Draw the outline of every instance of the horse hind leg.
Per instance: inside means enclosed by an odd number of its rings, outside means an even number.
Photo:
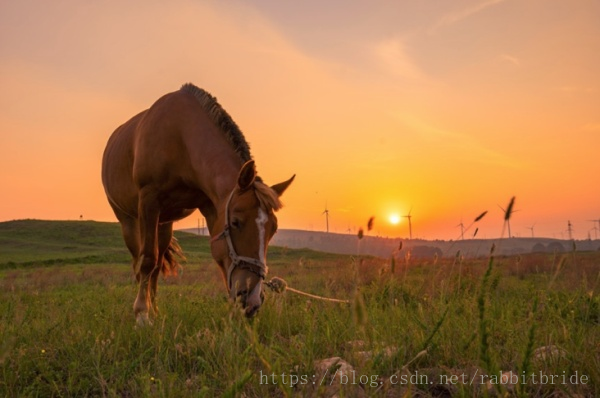
[[[138,283],[139,283],[139,269],[140,247],[140,243],[139,228],[137,219],[127,217],[120,220],[121,227],[125,243],[132,257],[132,265],[134,274]]]
[[[137,268],[140,255],[140,243],[139,226],[137,218],[134,218],[123,212],[111,203],[113,210],[119,221],[123,238],[127,248],[132,256],[132,265],[134,273],[139,283],[139,271]]]
[[[148,316],[152,303],[151,284],[152,276],[159,268],[160,264],[159,260],[158,231],[159,210],[157,201],[155,195],[143,191],[140,193],[139,206],[139,217],[141,241],[141,255],[138,259],[136,266],[137,276],[139,284],[139,288],[137,296],[133,306],[137,324],[143,326],[152,323]]]
[[[173,230],[172,223],[167,223],[158,225],[158,240],[159,252],[157,265],[152,272],[150,278],[150,294],[151,308],[157,316],[159,311],[156,302],[157,287],[160,271],[162,270],[165,275],[170,275],[171,267],[174,262],[172,255],[170,251]]]

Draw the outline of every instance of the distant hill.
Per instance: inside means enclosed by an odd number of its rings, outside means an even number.
[[[274,237],[271,243],[278,246],[286,246],[292,248],[306,247],[316,250],[338,253],[351,254],[357,254],[360,249],[360,254],[368,254],[383,257],[388,257],[394,252],[401,256],[410,250],[413,257],[433,257],[437,252],[439,256],[449,257],[454,256],[459,251],[466,257],[488,256],[493,243],[496,247],[496,254],[505,255],[519,254],[535,252],[573,251],[573,242],[547,238],[473,239],[449,241],[412,239],[414,240],[393,239],[380,237],[366,236],[360,241],[360,248],[356,235],[304,231],[300,230],[280,230]],[[600,250],[600,240],[575,241],[576,250],[585,251]]]
[[[324,252],[355,255],[359,253],[387,258],[394,253],[399,256],[404,256],[407,251],[411,251],[411,257],[433,257],[437,252],[438,256],[450,257],[455,256],[459,250],[464,257],[472,257],[487,256],[493,244],[497,245],[495,254],[505,255],[520,254],[536,252],[545,252],[552,253],[556,251],[560,252],[573,250],[573,242],[569,241],[547,238],[470,239],[450,241],[413,239],[407,240],[366,236],[359,242],[356,235],[285,229],[280,229],[275,235],[270,244],[274,246],[288,247],[294,249],[306,248]],[[584,240],[574,242],[577,251],[593,251],[600,250],[600,240]],[[194,228],[184,230],[198,235],[199,230]],[[202,228],[199,233],[207,233]],[[401,242],[402,250],[398,251]]]

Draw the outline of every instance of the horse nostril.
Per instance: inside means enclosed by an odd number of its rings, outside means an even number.
[[[245,311],[245,315],[247,318],[251,318],[255,315],[256,315],[260,307],[260,305],[256,305],[252,306],[246,307]]]
[[[248,296],[247,290],[242,290],[237,292],[236,293],[235,302],[241,303],[242,307],[246,307],[247,296]]]

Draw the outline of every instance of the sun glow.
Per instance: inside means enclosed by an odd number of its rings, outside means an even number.
[[[400,223],[401,219],[401,218],[399,215],[395,214],[391,214],[388,219],[391,224],[396,225]]]

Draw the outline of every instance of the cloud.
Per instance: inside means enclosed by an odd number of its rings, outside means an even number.
[[[423,75],[421,71],[409,54],[407,50],[407,46],[404,40],[396,38],[378,42],[373,49],[376,58],[381,66],[386,70],[394,75],[410,79],[420,79]]]
[[[500,57],[500,59],[509,63],[517,67],[519,67],[521,66],[521,62],[519,58],[506,54],[501,54]]]
[[[488,0],[468,7],[459,11],[444,15],[429,31],[430,34],[434,34],[437,33],[437,30],[443,27],[452,25],[484,10],[485,9],[505,1],[506,0]]]
[[[400,114],[395,116],[406,126],[416,133],[422,138],[439,147],[443,147],[448,149],[459,159],[485,164],[495,165],[515,169],[519,169],[524,166],[523,162],[506,155],[497,150],[491,149],[483,145],[474,138],[473,133],[458,132],[440,128],[420,119],[408,114]]]
[[[563,85],[565,86],[560,86],[554,87],[554,90],[559,91],[566,93],[592,93],[596,91],[597,90],[591,87],[574,86],[568,85]]]

